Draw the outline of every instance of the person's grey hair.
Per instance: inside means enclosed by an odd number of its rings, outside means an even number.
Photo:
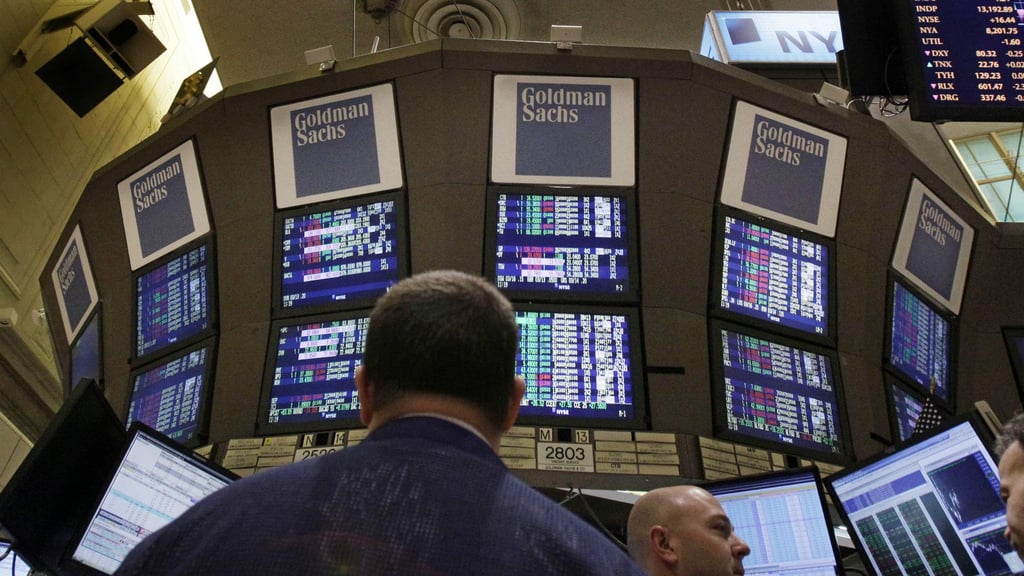
[[[996,440],[994,450],[997,456],[1001,458],[1005,451],[1015,442],[1019,442],[1024,446],[1024,412],[1014,416],[1004,424],[1003,431]]]

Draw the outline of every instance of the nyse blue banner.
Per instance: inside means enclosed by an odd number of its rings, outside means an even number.
[[[912,182],[893,256],[892,266],[944,307],[955,314],[959,313],[959,309],[973,242],[974,230],[920,181],[915,178]]]
[[[829,146],[828,140],[782,122],[757,114],[754,118],[754,136],[751,140],[744,187],[742,194],[743,201],[811,223],[818,224],[820,206]]]
[[[400,188],[403,183],[399,141],[393,89],[391,83],[273,107],[270,111],[275,194],[277,208],[295,207],[329,200]]]
[[[735,106],[720,197],[721,203],[829,237],[834,237],[841,193],[847,143],[846,138],[740,100]]]
[[[131,268],[135,270],[208,233],[211,229],[194,141],[189,140],[177,146],[118,183],[118,194]]]
[[[89,314],[98,302],[98,298],[80,229],[76,226],[51,273],[51,278],[56,294],[68,342],[72,343]]]
[[[142,255],[147,257],[195,231],[187,185],[185,179],[182,159],[179,153],[130,182],[135,218]]]
[[[360,97],[292,111],[290,115],[292,128],[292,153],[294,160],[296,197],[303,198],[324,194],[332,191],[380,183],[381,179],[377,152],[375,126],[373,119],[373,102],[371,96],[365,95]]]
[[[518,110],[516,126],[516,175],[568,176],[606,178],[611,176],[611,113],[612,97],[610,85],[589,85],[520,83],[518,87]]]
[[[632,186],[635,182],[635,123],[634,84],[632,79],[611,78],[496,75],[494,81],[492,124],[491,177],[493,182],[553,185],[601,185]]]
[[[801,65],[816,64],[834,67],[836,63],[836,52],[844,48],[838,11],[711,11],[706,17],[701,49],[702,55],[735,65],[750,64],[794,64]]]

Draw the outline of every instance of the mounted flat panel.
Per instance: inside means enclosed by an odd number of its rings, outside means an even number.
[[[131,267],[133,271],[210,232],[211,228],[195,143],[189,139],[118,183],[117,188]]]
[[[944,202],[928,189],[926,185],[916,178],[912,179],[892,259],[892,267],[909,280],[918,288],[953,314],[959,313],[973,245],[974,229]]]
[[[495,75],[494,79],[491,145],[491,180],[496,183],[513,183],[559,185],[630,186],[635,184],[635,150],[636,146],[634,80],[623,78]]]
[[[403,177],[394,91],[391,83],[272,107],[270,114],[276,208],[286,208],[374,192],[396,189],[403,187]]]
[[[720,192],[721,203],[831,238],[835,237],[846,156],[847,138],[743,101],[735,101]]]
[[[67,342],[71,343],[78,335],[92,311],[98,303],[99,299],[80,226],[76,225],[59,258],[55,267],[50,273]]]
[[[73,111],[80,117],[84,116],[117,90],[125,81],[92,46],[85,38],[78,38],[36,71],[36,75]]]

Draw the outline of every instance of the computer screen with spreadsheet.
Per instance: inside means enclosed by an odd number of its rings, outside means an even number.
[[[885,340],[885,364],[904,381],[922,394],[928,394],[934,385],[935,402],[949,411],[956,410],[954,405],[956,322],[955,317],[942,312],[904,282],[893,276],[888,284],[887,313],[888,327]]]
[[[557,188],[502,186],[493,186],[488,189],[485,231],[485,275],[512,299],[560,301],[617,302],[636,302],[639,297],[639,274],[635,196],[631,189]]]
[[[70,573],[113,574],[133,548],[147,536],[169,523],[202,499],[238,479],[234,474],[192,453],[149,427],[135,423],[129,432],[129,440],[118,465],[104,488],[102,496],[74,547],[67,567]]]
[[[824,490],[817,467],[806,467],[706,483],[701,486],[716,497],[729,517],[735,533],[747,543],[752,553],[742,561],[747,575],[772,575],[782,573],[803,576],[836,576],[841,573],[842,563],[825,500]]]
[[[400,191],[359,197],[279,212],[276,216],[274,265],[273,310],[275,317],[302,315],[372,306],[375,300],[407,274],[407,259],[406,221],[404,195]]]
[[[257,435],[359,427],[359,404],[355,381],[355,371],[362,361],[370,310],[359,310],[274,321],[271,326],[257,421]]]
[[[724,206],[719,206],[716,221],[716,233],[711,268],[710,307],[713,314],[826,345],[835,345],[835,298],[830,289],[835,285],[835,244],[832,240]]]
[[[807,458],[842,464],[853,458],[837,351],[797,341],[713,318],[710,322],[709,346],[711,357],[713,422],[715,436]]]
[[[997,466],[988,448],[993,438],[975,412],[959,418],[896,450],[857,463],[827,477],[825,483],[840,514],[865,562],[878,574],[918,574],[1003,575],[1024,573],[1024,565],[1003,535],[1006,525],[1005,506],[1000,498]]]
[[[642,429],[647,427],[647,407],[638,310],[631,308],[514,303],[515,315],[519,331],[519,347],[517,352],[515,373],[523,377],[527,389],[521,403],[518,422],[522,424],[548,426]]]
[[[216,318],[216,294],[215,285],[216,269],[214,263],[212,239],[208,238],[190,245],[133,274],[134,305],[133,314],[134,336],[133,359],[136,364],[147,361],[159,353],[182,346],[212,334]]]
[[[209,338],[174,354],[132,371],[130,375],[131,388],[127,423],[139,421],[157,430],[178,442],[191,446],[200,445],[205,442],[208,432],[210,405],[212,394],[216,347],[215,338]]]

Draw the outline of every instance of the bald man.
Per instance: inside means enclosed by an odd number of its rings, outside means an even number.
[[[637,500],[631,511],[627,527],[629,555],[651,576],[727,576],[744,574],[742,559],[750,553],[750,548],[734,531],[730,520],[716,498],[705,490],[696,486],[676,486],[652,490]]]

